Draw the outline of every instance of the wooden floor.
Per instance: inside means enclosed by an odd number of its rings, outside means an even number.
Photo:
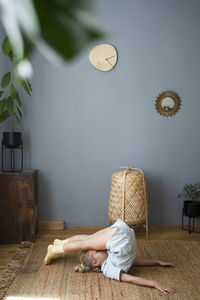
[[[200,233],[194,233],[190,234],[186,231],[182,231],[179,226],[151,226],[149,230],[149,236],[150,240],[196,240],[200,241]],[[35,243],[51,243],[55,238],[64,239],[71,236],[79,234],[91,234],[102,228],[100,227],[96,228],[70,228],[63,230],[46,230],[40,231],[37,235]],[[0,275],[5,268],[7,264],[10,260],[15,252],[18,246],[16,243],[11,245],[0,245]],[[136,239],[142,240],[146,240],[144,229],[140,228],[135,230],[136,234]]]

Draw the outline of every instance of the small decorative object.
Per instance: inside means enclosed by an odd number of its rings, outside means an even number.
[[[10,152],[10,169],[6,171],[15,172],[15,166],[14,149],[21,149],[21,167],[20,172],[23,168],[23,147],[22,132],[15,132],[15,120],[19,125],[22,120],[22,114],[21,110],[22,104],[19,94],[19,90],[22,86],[27,93],[30,97],[32,90],[31,85],[28,79],[23,79],[18,77],[16,70],[16,59],[12,50],[10,42],[7,36],[2,43],[2,49],[3,53],[9,57],[13,65],[12,70],[8,72],[3,76],[1,80],[0,97],[0,124],[8,119],[11,119],[11,132],[3,132],[2,147],[2,171],[4,171],[4,153],[7,148]]]
[[[185,230],[186,230],[184,227],[184,216],[188,217],[189,219],[189,227],[188,231],[189,233],[194,232],[199,232],[194,230],[195,228],[195,218],[200,218],[200,183],[195,183],[197,184],[185,184],[181,193],[179,193],[177,197],[184,200],[182,211],[182,229]],[[193,224],[192,229],[190,228],[191,218],[193,219]]]
[[[115,221],[119,218],[126,222],[129,226],[143,225],[146,230],[146,237],[148,240],[148,205],[146,185],[144,173],[139,169],[131,167],[121,167],[115,171],[112,176],[112,181],[110,191],[110,197],[108,213],[109,218],[111,221]]]
[[[101,71],[107,71],[112,70],[115,66],[117,62],[117,51],[113,45],[109,44],[101,44],[99,45],[98,45],[91,50],[89,54],[89,60],[92,65],[96,68]]]
[[[157,97],[155,105],[158,112],[162,115],[167,117],[173,115],[179,110],[181,103],[179,96],[174,92],[170,91],[166,91],[162,93]]]

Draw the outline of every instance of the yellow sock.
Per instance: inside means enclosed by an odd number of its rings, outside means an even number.
[[[51,263],[51,262],[55,257],[56,255],[64,253],[64,250],[62,245],[57,246],[53,245],[49,245],[48,248],[46,256],[44,260],[45,264],[47,264]]]
[[[55,246],[63,245],[67,243],[68,241],[68,239],[63,240],[57,239],[55,239],[53,243]]]

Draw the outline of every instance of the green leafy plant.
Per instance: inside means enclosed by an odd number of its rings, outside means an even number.
[[[195,183],[197,184],[185,184],[183,188],[183,191],[180,193],[179,193],[177,197],[179,198],[186,199],[192,199],[194,201],[200,201],[200,183]]]
[[[37,50],[41,52],[49,59],[53,62],[63,63],[63,61],[69,61],[79,54],[89,43],[102,38],[103,36],[102,32],[94,26],[93,7],[93,0],[48,0],[16,1],[0,0],[1,21],[10,39],[17,62],[17,68],[25,61],[27,53],[29,56],[37,46]],[[19,68],[22,72],[20,73],[23,75],[23,68]],[[31,64],[29,64],[29,69],[31,69]]]
[[[11,118],[12,122],[12,131],[14,131],[14,127],[15,121],[20,124],[22,120],[22,114],[21,110],[22,104],[19,94],[20,87],[23,87],[27,94],[30,96],[32,91],[31,85],[28,79],[24,79],[20,78],[17,74],[16,67],[16,58],[11,47],[11,45],[8,35],[4,40],[2,44],[2,50],[4,54],[9,57],[12,63],[12,69],[1,77],[0,100],[0,123],[4,122],[6,119]]]

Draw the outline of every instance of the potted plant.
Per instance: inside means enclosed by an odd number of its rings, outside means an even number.
[[[197,184],[185,184],[181,193],[179,193],[177,197],[181,199],[181,198],[184,199],[183,211],[184,215],[188,216],[189,217],[199,217],[200,215],[200,183],[195,183]]]
[[[22,114],[21,110],[22,104],[19,94],[19,90],[23,87],[27,94],[31,96],[32,89],[29,80],[24,78],[23,79],[18,76],[16,69],[17,61],[15,56],[12,50],[8,35],[4,40],[2,44],[2,48],[3,54],[9,57],[12,64],[11,70],[4,75],[1,79],[0,96],[0,123],[1,123],[8,119],[11,119],[11,132],[3,132],[3,137],[2,144],[7,148],[17,148],[21,146],[22,140],[22,132],[15,132],[15,122],[20,124],[22,120]]]

